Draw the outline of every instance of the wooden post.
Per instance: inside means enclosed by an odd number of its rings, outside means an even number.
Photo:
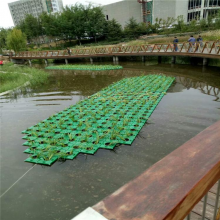
[[[161,64],[162,62],[162,57],[160,56],[158,56],[158,64]]]
[[[208,59],[207,58],[203,58],[203,66],[208,66]]]
[[[90,58],[90,61],[92,65],[93,63],[93,58]]]
[[[145,62],[146,59],[145,56],[142,56],[142,62]]]
[[[176,62],[176,56],[173,56],[171,62],[173,64],[177,63]]]
[[[65,63],[68,64],[68,60],[66,59],[65,58]]]
[[[30,59],[28,61],[30,66],[32,66],[32,63]]]
[[[45,61],[46,67],[48,64],[48,60],[46,58]]]

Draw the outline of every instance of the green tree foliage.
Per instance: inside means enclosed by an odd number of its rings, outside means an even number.
[[[75,4],[74,6],[66,7],[63,11],[62,16],[64,24],[64,25],[67,29],[66,28],[67,33],[66,34],[68,34],[70,39],[77,38],[79,41],[80,39],[80,38],[84,36],[86,27],[85,18],[86,13],[85,8],[87,6],[85,6],[81,4]],[[64,32],[65,33],[65,30],[63,30]]]
[[[139,35],[145,35],[151,32],[150,27],[145,24],[147,23],[142,22],[140,24],[139,22],[137,29],[137,33],[139,33]]]
[[[107,24],[105,17],[105,16],[102,11],[102,8],[98,7],[92,7],[92,5],[90,5],[85,9],[87,17],[85,17],[86,23],[86,32],[87,34],[95,39],[95,43],[96,42],[96,38],[104,35],[105,29],[105,28]]]
[[[207,27],[207,23],[206,19],[201,19],[199,22],[201,29],[205,29]]]
[[[197,31],[199,28],[198,24],[197,26],[197,21],[198,20],[194,19],[190,21],[189,24],[188,30],[191,31]]]
[[[130,18],[124,29],[124,32],[125,36],[131,38],[139,36],[138,29],[139,26],[136,20],[132,17],[133,18]]]
[[[7,45],[9,49],[13,49],[15,52],[19,52],[20,51],[25,50],[27,42],[26,37],[26,35],[20,30],[16,28],[13,29],[8,33],[7,38]]]
[[[56,21],[57,19],[55,14],[48,14],[45,12],[43,12],[40,16],[39,18],[41,26],[42,32],[43,33],[47,35],[48,36],[56,36],[60,34],[59,29],[58,22]]]
[[[150,24],[149,23],[148,28],[150,28],[151,32],[154,33],[158,33],[161,26],[162,26],[162,21],[164,21],[160,18],[161,19],[157,18],[156,17],[155,22],[154,24]]]
[[[28,14],[27,14],[24,20],[22,21],[18,27],[22,32],[26,34],[28,40],[31,40],[32,38],[36,38],[42,34],[42,26],[40,20],[32,15]]]
[[[111,20],[107,22],[106,31],[106,38],[110,41],[119,40],[122,36],[123,32],[122,30],[122,26],[114,19]]]
[[[183,15],[179,15],[181,16],[178,16],[176,22],[177,20],[177,24],[175,26],[176,30],[179,30],[180,32],[185,31],[186,27],[185,22],[184,24],[184,19]]]
[[[220,10],[218,10],[218,12],[215,17],[215,23],[214,24],[216,29],[220,29]]]
[[[11,30],[9,29],[0,28],[0,53],[2,53],[3,49],[7,49],[7,44],[6,43],[8,32]]]

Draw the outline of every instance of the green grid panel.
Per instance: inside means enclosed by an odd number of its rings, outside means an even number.
[[[89,154],[93,154],[100,148],[111,149],[120,144],[131,144],[134,140],[168,89],[173,82],[175,78],[161,75],[149,75],[137,77],[126,78],[114,83],[87,99],[81,101],[77,104],[68,108],[29,128],[22,132],[26,135],[22,138],[27,141],[22,145],[29,147],[23,152],[32,155],[24,161],[39,164],[50,165],[58,159],[67,159],[72,160],[80,153]]]
[[[57,66],[50,66],[45,68],[47,69],[64,70],[91,70],[95,71],[106,70],[114,70],[121,69],[124,67],[117,65],[61,65]]]

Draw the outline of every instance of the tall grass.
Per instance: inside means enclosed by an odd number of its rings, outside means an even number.
[[[39,86],[47,81],[48,75],[45,71],[33,68],[27,67],[23,67],[16,65],[11,64],[13,63],[9,63],[2,66],[0,66],[0,93],[3,92],[14,89],[23,85],[28,82],[31,86]]]
[[[128,42],[126,45],[134,46],[138,45],[149,44],[166,43],[173,43],[173,41],[174,37],[161,37],[161,39],[159,35],[158,34],[157,38],[153,39],[137,40]],[[220,28],[219,30],[215,30],[202,33],[201,34],[203,41],[213,41],[220,40]],[[177,36],[179,40],[179,42],[187,42],[190,36],[182,36],[178,37],[178,33]],[[199,34],[196,34],[193,36],[197,38]]]

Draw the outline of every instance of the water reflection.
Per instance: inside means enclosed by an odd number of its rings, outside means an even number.
[[[211,68],[202,73],[202,69],[189,66],[181,66],[175,65],[173,69],[168,65],[145,66],[140,63],[127,63],[124,70],[103,72],[50,71],[51,75],[48,84],[36,88],[30,87],[24,88],[0,98],[1,118],[1,194],[5,191],[25,173],[33,165],[23,162],[28,156],[22,152],[27,148],[22,146],[23,142],[21,131],[81,100],[120,79],[144,74],[161,73],[177,77],[176,81],[170,88],[159,104],[142,130],[131,146],[123,145],[114,149],[114,151],[98,150],[95,155],[79,155],[73,161],[57,162],[51,167],[36,166],[23,178],[1,199],[1,216],[3,220],[20,219],[24,220],[53,219],[69,220],[89,206],[93,205],[135,177],[204,129],[219,119],[220,112],[219,103],[220,75],[218,70]]]
[[[72,95],[80,95],[82,100],[84,96],[91,95],[112,83],[116,81],[120,80],[125,77],[129,77],[152,74],[164,74],[176,77],[176,83],[181,84],[176,86],[174,92],[180,92],[184,89],[191,89],[189,88],[199,89],[202,93],[216,97],[217,101],[219,98],[219,93],[220,83],[218,70],[216,68],[212,68],[212,70],[207,70],[207,74],[202,74],[201,68],[199,67],[192,70],[187,66],[181,66],[175,65],[175,68],[170,68],[170,65],[156,65],[148,67],[147,68],[142,65],[137,70],[137,64],[128,64],[124,69],[118,70],[96,71],[63,70],[49,70],[51,75],[49,79],[49,83],[40,87],[34,88],[30,87],[20,88],[12,93],[5,96],[5,98],[11,101],[16,100],[22,97],[25,98],[34,96],[37,97],[45,96],[49,96],[54,97],[50,100],[53,101],[59,100],[58,97],[62,97],[61,99],[67,99],[63,97],[69,96],[72,97]],[[40,99],[34,101],[42,101],[44,100]],[[44,101],[49,101],[48,99]]]

